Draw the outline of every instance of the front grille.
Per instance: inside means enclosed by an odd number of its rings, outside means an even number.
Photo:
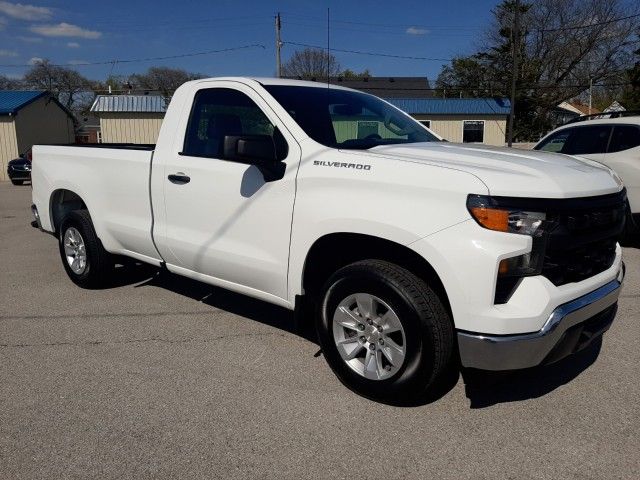
[[[549,205],[546,218],[555,224],[547,239],[542,274],[557,286],[580,281],[595,275],[609,268],[615,259],[616,242],[624,227],[626,208],[626,194],[624,190],[617,194],[586,198],[561,200]]]

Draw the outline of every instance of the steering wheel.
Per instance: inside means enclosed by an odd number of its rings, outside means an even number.
[[[391,113],[386,113],[384,120],[384,126],[389,130],[396,135],[401,136],[409,134],[412,130],[410,126],[404,129],[399,128],[395,125],[391,123],[392,117]]]
[[[368,135],[363,139],[367,140],[382,140],[382,138],[379,134],[375,133]]]

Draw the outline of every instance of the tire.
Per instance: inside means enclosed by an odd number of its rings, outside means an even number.
[[[341,382],[356,393],[372,399],[399,404],[414,401],[435,392],[453,365],[454,335],[452,320],[441,300],[426,282],[403,268],[389,262],[377,260],[365,260],[347,266],[334,273],[325,285],[316,317],[316,327],[322,351],[329,365]],[[367,309],[373,310],[368,320],[363,320]],[[357,329],[355,336],[360,337],[355,342],[351,331]],[[400,355],[397,347],[404,348],[404,356]],[[345,356],[356,355],[353,359],[345,360]],[[357,325],[353,318],[364,321]],[[373,303],[367,304],[369,298],[373,298]],[[338,322],[344,320],[348,327]],[[398,330],[397,320],[402,328]]]
[[[88,210],[78,210],[70,213],[63,219],[59,232],[59,248],[62,262],[66,272],[74,283],[83,288],[98,288],[106,285],[111,278],[114,264],[111,255],[105,250],[96,234]],[[75,256],[78,263],[73,263],[69,257]],[[84,251],[84,262],[80,261]],[[72,255],[68,255],[70,247]]]
[[[11,182],[14,185],[23,185],[24,180],[16,180],[12,179]]]

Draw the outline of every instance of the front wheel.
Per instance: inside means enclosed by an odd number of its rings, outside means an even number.
[[[19,185],[23,185],[24,180],[17,180],[11,179],[11,183],[14,185],[18,186]]]
[[[333,371],[344,384],[359,394],[378,400],[400,402],[409,401],[427,394],[437,386],[453,363],[454,339],[451,319],[440,298],[424,281],[405,269],[388,262],[376,260],[366,260],[346,266],[335,273],[325,285],[323,297],[316,319],[318,334],[323,353]]]
[[[71,280],[79,286],[85,288],[97,288],[106,284],[110,278],[113,267],[112,257],[104,248],[96,234],[88,210],[78,210],[70,213],[62,221],[59,233],[59,249],[64,268]]]

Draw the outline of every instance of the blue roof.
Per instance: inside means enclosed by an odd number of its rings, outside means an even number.
[[[154,113],[162,113],[166,112],[167,106],[167,102],[164,97],[157,95],[98,95],[95,100],[91,108],[91,112],[131,112]]]
[[[15,115],[19,110],[47,93],[46,91],[10,91],[0,90],[0,115]]]
[[[508,115],[510,112],[510,101],[506,98],[426,98],[419,99],[409,98],[389,98],[385,100],[406,112],[410,114],[460,115]]]

